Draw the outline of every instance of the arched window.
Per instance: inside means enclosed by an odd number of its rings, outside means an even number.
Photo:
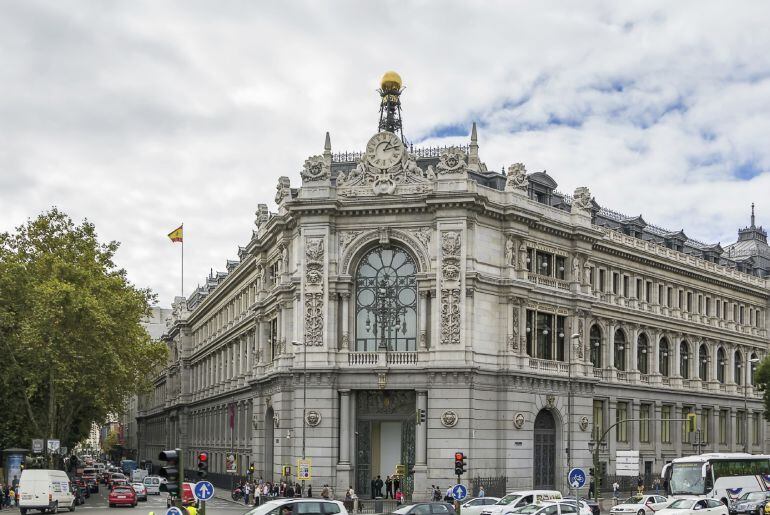
[[[680,342],[680,374],[682,378],[687,379],[689,378],[690,362],[690,353],[689,346],[688,342],[684,340]]]
[[[750,356],[750,360],[749,367],[750,365],[749,376],[749,381],[752,386],[754,386],[756,365],[759,360],[756,353],[752,353]]]
[[[417,299],[416,266],[411,256],[401,248],[395,247],[384,248],[378,247],[368,252],[362,259],[356,272],[356,351],[375,351],[379,349],[390,351],[416,351],[417,319]]]
[[[598,324],[594,324],[591,328],[590,333],[590,358],[591,362],[595,368],[602,368],[602,354],[601,349],[602,331]]]
[[[645,333],[641,333],[638,337],[637,342],[637,359],[638,369],[640,373],[645,375],[649,373],[648,360],[649,350],[648,339]]]
[[[615,334],[614,341],[614,366],[619,370],[626,370],[625,358],[626,354],[626,343],[625,334],[622,330],[618,329]]]
[[[660,340],[659,347],[659,354],[658,358],[659,366],[659,372],[661,375],[666,377],[669,376],[669,345],[668,341],[665,337]]]
[[[709,356],[708,349],[705,344],[701,344],[699,350],[698,361],[699,359],[699,378],[703,381],[708,381],[708,365],[710,361]]]
[[[734,382],[739,385],[743,385],[743,362],[741,352],[736,350],[734,354]]]
[[[721,383],[725,383],[726,363],[726,358],[724,350],[721,346],[717,352],[717,381]]]

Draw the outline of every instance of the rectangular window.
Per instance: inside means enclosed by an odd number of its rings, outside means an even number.
[[[559,361],[566,361],[565,354],[565,340],[566,336],[564,328],[566,325],[566,316],[556,316],[556,330],[555,334],[556,346],[556,359]]]
[[[684,301],[683,291],[680,288],[678,291],[678,303],[677,305],[679,310],[683,309]]]
[[[550,360],[554,359],[553,347],[554,335],[554,330],[553,323],[554,315],[543,313],[537,313],[536,338],[536,358]]]
[[[561,256],[555,256],[555,275],[558,279],[565,280],[565,271],[566,267],[565,262],[565,258]],[[580,281],[579,277],[577,278],[572,279]]]
[[[619,423],[616,427],[616,440],[619,442],[628,442],[627,423],[625,422],[628,418],[628,403],[624,402],[616,402],[616,423]]]
[[[661,406],[661,442],[667,444],[671,443],[670,423],[671,415],[671,406]]]
[[[752,414],[752,444],[756,446],[760,444],[760,435],[761,427],[760,414],[756,412]]]
[[[693,311],[693,306],[692,299],[693,301],[693,296],[691,292],[687,292],[687,298],[686,296],[687,304],[687,311],[690,313],[694,312]]]
[[[719,444],[723,445],[727,445],[727,426],[728,410],[720,410],[719,415]]]
[[[659,285],[658,290],[658,304],[663,305],[665,305],[665,300],[664,287],[661,285]]]
[[[593,435],[592,437],[594,441],[598,441],[600,437],[601,437],[605,430],[603,417],[604,413],[604,400],[593,400]]]
[[[666,306],[668,307],[672,307],[673,289],[671,286],[667,287],[667,299]]]
[[[280,353],[280,345],[278,337],[278,322],[277,318],[273,318],[269,324],[269,339],[271,350],[271,361],[276,359]]]
[[[705,314],[708,316],[712,316],[711,307],[711,299],[710,297],[706,297],[705,302]]]
[[[686,422],[681,422],[682,433],[681,436],[681,441],[684,443],[688,443],[690,440],[689,424]],[[687,419],[689,414],[692,412],[692,408],[688,407],[683,407],[681,413],[681,418],[685,420]]]
[[[710,443],[710,435],[711,413],[711,408],[703,408],[701,418],[701,424],[700,422],[701,430],[701,440],[706,443]]]
[[[740,306],[739,311],[739,322],[740,324],[744,324],[744,306]]]
[[[640,442],[645,443],[650,443],[650,416],[651,406],[648,404],[640,404],[640,415],[639,428]]]
[[[533,353],[534,329],[535,325],[535,311],[531,310],[526,310],[526,327],[525,331],[526,335],[526,351],[528,356],[534,356]]]
[[[716,316],[717,318],[721,318],[722,314],[721,304],[721,300],[720,299],[716,299]]]
[[[646,286],[645,301],[649,303],[652,303],[653,301],[652,297],[653,285],[651,281],[646,281]]]
[[[640,300],[647,300],[645,299],[643,293],[644,295],[643,283],[642,279],[637,279],[636,282],[636,298]]]
[[[617,272],[613,272],[612,275],[612,290],[613,294],[617,295],[618,294],[619,284],[619,275]]]
[[[606,290],[605,277],[606,273],[604,269],[600,269],[599,272],[599,291],[602,292],[606,292]]]
[[[625,275],[623,277],[623,293],[622,293],[624,297],[629,298],[629,277]]]
[[[532,272],[534,267],[535,259],[535,253],[534,249],[530,248],[527,248],[527,259],[526,261],[527,267],[526,267],[528,272]]]
[[[746,429],[745,411],[736,411],[736,420],[737,424],[736,431],[736,442],[738,445],[742,445],[746,443],[745,433]]]
[[[536,253],[536,266],[537,268],[535,272],[537,274],[547,276],[554,276],[553,270],[554,266],[553,259],[553,255],[549,253],[543,252],[538,250]]]

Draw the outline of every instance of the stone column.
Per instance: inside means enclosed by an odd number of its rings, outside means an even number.
[[[415,454],[414,477],[414,492],[426,492],[428,486],[427,471],[428,473],[427,460],[427,453],[428,419],[429,421],[427,398],[428,394],[427,390],[416,390],[416,408],[426,411],[426,422],[415,426]]]
[[[428,290],[419,290],[419,350],[423,351],[427,349],[428,345],[427,338],[427,318],[428,312],[427,304]]]
[[[259,364],[263,365],[267,364],[268,348],[268,334],[269,330],[268,326],[268,322],[261,320],[258,322],[259,332],[259,338],[258,342],[259,350]]]
[[[350,443],[351,437],[350,433],[351,423],[351,390],[344,389],[339,391],[340,396],[339,400],[340,404],[340,417],[339,421],[340,427],[339,452],[339,460],[337,464],[337,484],[339,488],[344,489],[348,485],[353,485],[353,468],[350,459]]]
[[[350,293],[347,292],[340,293],[342,307],[341,308],[342,313],[341,318],[341,349],[345,350],[349,349],[350,345],[349,322],[349,313]],[[421,310],[421,317],[422,315],[422,308]]]

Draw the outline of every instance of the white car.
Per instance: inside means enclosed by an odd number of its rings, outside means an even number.
[[[551,504],[555,503],[562,504],[570,504],[575,507],[576,502],[578,503],[578,511],[579,515],[593,515],[593,512],[589,505],[584,501],[580,500],[577,501],[575,499],[566,499],[559,501],[547,501],[542,504]]]
[[[665,497],[658,495],[635,495],[630,497],[621,503],[611,508],[610,515],[626,515],[630,514],[643,515],[651,515],[655,512],[666,507],[670,503]]]
[[[667,507],[656,512],[656,515],[728,515],[729,511],[727,507],[717,499],[680,499],[672,502]]]
[[[461,505],[461,512],[465,515],[481,515],[482,510],[487,506],[496,504],[501,499],[496,497],[478,497],[469,500]]]
[[[512,513],[518,515],[518,514],[525,515],[578,515],[578,509],[575,504],[575,500],[571,501],[545,502],[541,504],[532,504],[514,509]]]
[[[246,513],[246,515],[285,515],[285,512],[299,514],[349,515],[342,502],[334,500],[329,500],[314,498],[292,498],[290,499],[279,499],[268,501]]]

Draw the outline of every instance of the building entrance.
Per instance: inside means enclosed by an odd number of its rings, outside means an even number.
[[[543,409],[537,414],[534,425],[533,487],[536,489],[551,489],[555,488],[555,469],[556,447],[556,425],[553,416],[549,410]]]
[[[356,451],[355,455],[356,491],[365,496],[372,496],[372,482],[379,475],[384,483],[387,476],[395,475],[397,465],[404,465],[407,471],[411,469],[414,463],[415,424],[414,417],[416,406],[415,391],[384,390],[382,391],[356,391]],[[399,481],[402,492],[411,491],[411,477],[405,476]],[[384,485],[381,494],[387,494]]]

